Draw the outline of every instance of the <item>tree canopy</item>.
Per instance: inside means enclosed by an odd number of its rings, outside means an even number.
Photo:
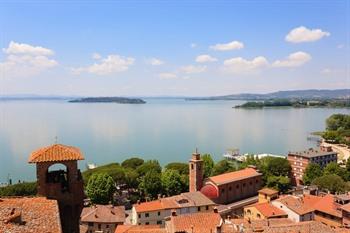
[[[127,168],[135,169],[142,165],[144,162],[144,160],[140,158],[134,157],[132,158],[130,158],[123,161],[121,165],[122,167]]]
[[[313,181],[315,179],[322,176],[323,174],[323,172],[321,168],[318,164],[314,163],[310,163],[305,170],[305,172],[303,176],[303,181],[305,185],[310,185]]]
[[[140,176],[144,176],[147,172],[152,170],[158,173],[161,173],[162,169],[158,161],[156,160],[149,160],[145,162],[135,170],[139,173]]]
[[[317,185],[320,189],[328,191],[332,193],[340,192],[344,192],[349,190],[349,188],[348,186],[341,177],[335,174],[327,174],[329,175],[324,175],[315,179],[312,183],[315,185]]]
[[[94,174],[90,177],[86,187],[87,196],[89,197],[92,203],[97,204],[107,204],[112,201],[114,191],[116,190],[115,185],[113,178],[106,173],[97,173],[95,174]]]
[[[167,164],[165,167],[166,170],[173,170],[177,171],[180,175],[188,175],[189,173],[189,165],[187,163],[174,162]]]
[[[236,169],[233,163],[225,159],[220,161],[214,165],[212,175],[217,175],[233,171],[237,170]]]
[[[153,198],[157,197],[157,195],[162,193],[162,186],[161,175],[158,171],[154,170],[149,170],[140,180],[139,189],[145,196]]]
[[[0,196],[33,196],[37,194],[37,183],[35,182],[22,182],[24,183],[20,183],[7,186],[3,187],[0,188]]]
[[[182,192],[183,188],[183,183],[182,178],[178,171],[170,169],[169,169],[162,173],[161,178],[162,186],[164,191],[166,195],[170,196],[179,194]]]
[[[204,166],[204,175],[203,173],[204,178],[210,177],[212,174],[214,166],[214,162],[210,154],[204,154],[202,157],[203,162]]]

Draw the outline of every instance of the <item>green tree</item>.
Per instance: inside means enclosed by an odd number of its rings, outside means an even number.
[[[348,179],[347,178],[347,173],[346,169],[341,167],[335,162],[331,162],[324,168],[324,172],[323,170],[324,175],[328,175],[335,174],[339,176],[344,180]]]
[[[140,176],[144,176],[147,172],[152,170],[158,173],[161,173],[162,169],[158,161],[156,160],[148,160],[136,169],[136,170]]]
[[[123,166],[121,167],[135,169],[142,165],[144,162],[144,160],[140,158],[134,157],[135,158],[130,158],[123,161],[121,165]]]
[[[305,170],[305,172],[303,176],[303,181],[305,185],[310,185],[315,178],[322,176],[323,173],[321,168],[318,164],[314,163],[310,163]]]
[[[130,168],[124,170],[125,174],[125,181],[126,185],[130,188],[134,188],[137,189],[139,184],[139,174],[134,170]]]
[[[183,188],[183,185],[182,178],[178,171],[170,169],[169,169],[162,173],[161,180],[163,189],[168,196],[176,195],[182,192]]]
[[[179,171],[177,172],[181,175],[188,175],[189,173],[189,165],[186,163],[172,162],[174,163],[170,163],[165,166],[165,169],[168,170],[172,170]]]
[[[0,188],[0,196],[35,196],[37,193],[37,183],[35,182],[22,182],[24,183],[20,183],[7,186],[3,187]]]
[[[157,195],[162,193],[162,189],[161,174],[158,172],[154,170],[150,170],[141,178],[139,186],[139,190],[148,197],[154,198],[158,196]]]
[[[212,175],[217,175],[233,171],[237,170],[236,169],[233,163],[225,159],[224,159],[215,164],[215,167],[214,165]]]
[[[89,197],[92,203],[97,204],[108,204],[112,199],[113,194],[116,190],[114,181],[112,177],[105,173],[96,173],[98,174],[93,174],[89,179],[88,183],[86,187],[87,196]]]
[[[282,176],[269,176],[267,179],[266,185],[271,188],[273,188],[283,193],[284,193],[290,189],[291,185],[290,179],[288,177]]]
[[[202,157],[203,162],[204,166],[204,178],[210,177],[212,173],[214,166],[214,162],[210,154],[204,154]]]
[[[350,115],[348,114],[332,114],[326,121],[326,129],[331,131],[344,130],[350,129]]]
[[[349,190],[348,186],[341,177],[335,174],[327,174],[329,175],[324,175],[315,179],[312,183],[315,185],[317,185],[320,189],[328,191],[332,193],[340,192],[344,192]]]
[[[265,172],[272,175],[277,176],[288,176],[291,170],[291,168],[290,164],[288,160],[284,158],[274,157],[265,157],[271,159],[267,159],[266,168]]]

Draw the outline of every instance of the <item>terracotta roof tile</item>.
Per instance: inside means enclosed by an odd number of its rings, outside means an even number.
[[[170,197],[163,198],[156,200],[148,202],[145,202],[138,204],[133,205],[138,213],[143,212],[147,212],[168,209],[176,209],[186,207],[200,206],[211,205],[215,205],[215,203],[213,202],[203,194],[201,192],[197,191],[198,192],[194,192],[182,193],[182,194]]]
[[[237,180],[263,175],[255,170],[256,169],[250,168],[247,168],[237,171],[226,173],[220,175],[209,177],[209,181],[210,180],[216,184],[218,185],[231,182]]]
[[[94,205],[90,207],[86,207],[82,210],[81,217],[81,222],[87,222],[106,223],[124,223],[125,219],[125,208],[124,206],[102,205]]]
[[[321,198],[319,202],[315,204],[315,209],[321,212],[327,213],[340,218],[342,217],[341,210],[340,212],[341,205],[337,203],[334,202],[334,195],[329,194]]]
[[[288,215],[285,212],[274,206],[270,203],[257,203],[252,205],[246,206],[249,207],[254,207],[262,214],[267,218],[275,216],[281,216]]]
[[[118,225],[116,229],[115,233],[167,233],[166,229],[161,227],[160,225]]]
[[[31,198],[24,197],[20,198],[0,198],[0,232],[21,233],[33,232],[48,233],[62,233],[59,213],[58,204],[56,200],[49,200],[43,197],[39,197]]]
[[[205,212],[201,213],[185,214],[182,215],[176,216],[171,216],[169,224],[170,228],[170,232],[181,232],[202,233],[207,233],[216,232],[217,226],[221,225],[222,220],[219,214],[218,213],[210,212],[203,213]]]
[[[284,196],[276,200],[276,201],[280,202],[286,206],[288,208],[298,214],[301,215],[311,212],[315,210],[315,206],[321,199],[322,201],[322,197],[311,195],[305,195],[302,197],[287,195],[289,196]]]
[[[31,153],[31,154],[29,158],[29,163],[50,162],[64,161],[75,160],[84,160],[84,158],[81,152],[78,148],[70,146],[68,146],[60,144],[55,144],[50,146],[41,148]]]
[[[269,195],[278,194],[278,191],[274,189],[268,188],[264,188],[258,191],[258,193],[266,194]]]

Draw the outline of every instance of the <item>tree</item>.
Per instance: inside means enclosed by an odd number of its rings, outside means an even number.
[[[139,190],[147,196],[150,197],[157,197],[157,195],[162,193],[162,189],[161,174],[155,170],[150,170],[141,178],[139,186]]]
[[[179,171],[177,172],[181,175],[188,175],[189,173],[189,165],[186,163],[172,162],[174,163],[170,163],[165,166],[165,169],[168,170],[172,170]]]
[[[178,171],[170,169],[169,169],[162,173],[161,180],[163,189],[168,196],[176,195],[182,192],[183,188],[183,185],[182,178]]]
[[[7,186],[3,187],[0,188],[0,196],[33,196],[37,194],[37,183],[35,182],[22,182],[24,183],[20,183]]]
[[[329,175],[324,175],[315,179],[312,183],[315,185],[317,185],[320,189],[328,191],[332,193],[340,192],[344,192],[348,190],[349,190],[348,186],[341,177],[335,174],[327,174]]]
[[[136,172],[137,171],[130,168],[124,170],[125,172],[125,181],[126,185],[130,188],[134,188],[137,189],[139,184],[139,174]]]
[[[326,121],[326,129],[330,131],[345,130],[346,130],[350,129],[350,115],[346,114],[332,114]]]
[[[322,176],[323,173],[321,167],[320,168],[319,164],[314,163],[310,163],[305,170],[305,172],[303,176],[303,181],[305,185],[310,185],[315,178]]]
[[[282,176],[269,176],[267,179],[266,185],[271,188],[273,188],[283,193],[284,193],[289,190],[289,189],[291,186],[290,180],[288,177]]]
[[[291,168],[290,164],[288,160],[284,158],[274,157],[265,157],[271,159],[267,159],[266,168],[265,172],[272,175],[277,176],[288,176],[291,170]]]
[[[214,162],[210,154],[204,154],[202,157],[203,162],[204,166],[204,178],[210,177],[212,173],[214,165]]]
[[[324,169],[324,175],[328,175],[335,174],[339,176],[344,180],[347,180],[347,173],[346,169],[341,167],[335,162],[330,162]]]
[[[87,196],[89,197],[92,203],[97,204],[108,204],[112,199],[113,194],[116,190],[114,181],[112,177],[105,173],[96,173],[98,174],[93,174],[89,179],[88,183],[86,187]]]
[[[144,160],[136,157],[128,159],[127,159],[123,161],[121,165],[123,166],[121,167],[135,169],[142,165],[144,162]]]
[[[140,176],[144,176],[147,172],[152,170],[158,173],[161,173],[162,168],[157,160],[148,160],[136,169]]]
[[[213,172],[212,172],[214,176],[217,175],[233,171],[237,170],[236,169],[233,164],[229,161],[225,159],[224,159],[215,164],[215,166],[213,168]]]

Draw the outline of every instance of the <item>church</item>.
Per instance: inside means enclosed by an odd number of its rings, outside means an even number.
[[[221,204],[225,205],[251,197],[257,196],[258,192],[262,186],[262,175],[259,171],[252,167],[250,167],[237,171],[226,173],[219,175],[203,179],[204,164],[199,153],[196,151],[192,156],[189,162],[189,186],[190,192],[194,192],[199,191],[209,198],[217,204]]]

